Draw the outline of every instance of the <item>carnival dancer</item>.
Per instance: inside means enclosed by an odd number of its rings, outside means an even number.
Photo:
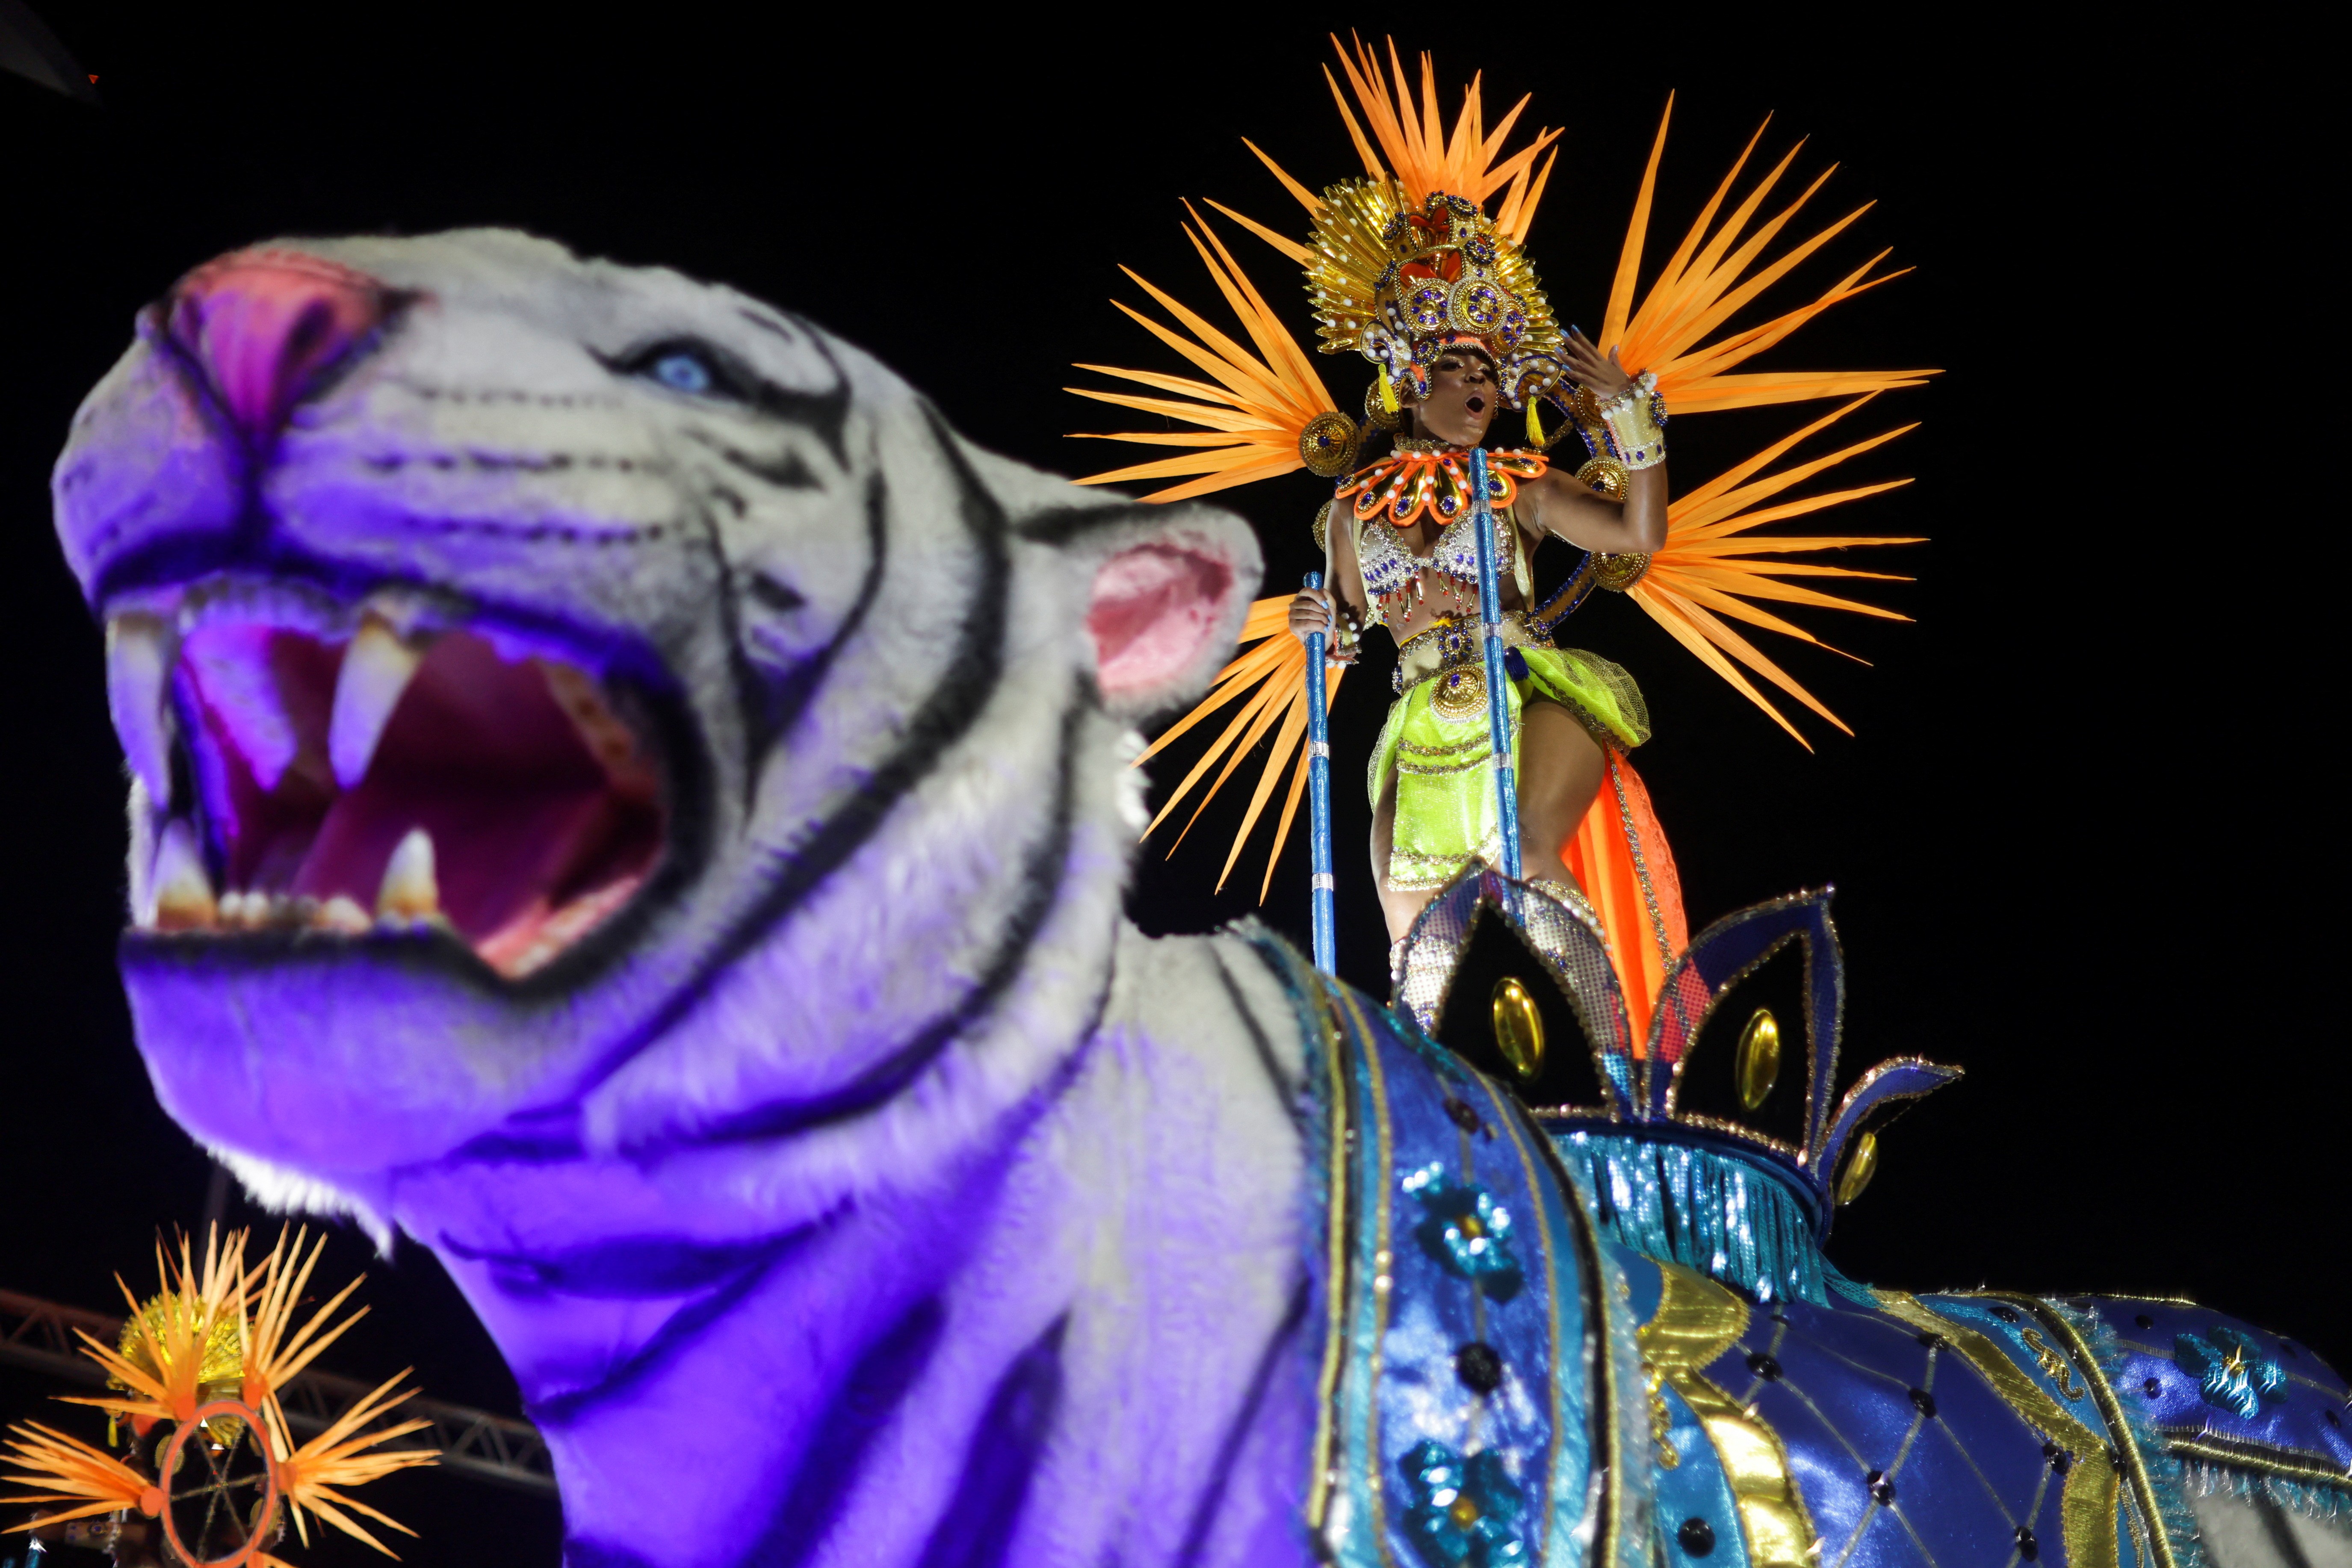
[[[1523,246],[1558,156],[1549,129],[1506,152],[1526,98],[1489,131],[1475,79],[1450,130],[1439,120],[1434,67],[1424,54],[1415,94],[1391,43],[1385,68],[1370,47],[1336,45],[1348,89],[1329,85],[1366,174],[1313,192],[1251,146],[1311,219],[1306,242],[1210,202],[1303,269],[1324,353],[1357,353],[1374,369],[1358,416],[1342,412],[1301,348],[1198,210],[1185,230],[1248,341],[1246,345],[1130,271],[1175,326],[1118,306],[1207,377],[1088,364],[1159,395],[1075,387],[1070,392],[1195,426],[1089,436],[1192,450],[1089,476],[1082,484],[1177,479],[1146,499],[1180,500],[1306,468],[1338,483],[1315,523],[1330,590],[1258,600],[1241,635],[1245,647],[1202,703],[1142,752],[1148,759],[1231,703],[1240,706],[1163,805],[1151,828],[1192,797],[1192,820],[1262,739],[1272,741],[1219,886],[1287,770],[1267,881],[1307,782],[1306,637],[1328,635],[1328,699],[1370,624],[1386,625],[1400,644],[1395,700],[1370,763],[1374,871],[1391,937],[1400,939],[1433,894],[1475,861],[1498,861],[1469,450],[1484,443],[1498,407],[1525,414],[1526,447],[1486,453],[1494,508],[1526,869],[1590,916],[1605,936],[1638,1041],[1686,931],[1673,857],[1628,753],[1650,725],[1636,683],[1605,658],[1553,645],[1552,631],[1595,587],[1622,593],[1802,744],[1804,736],[1749,677],[1759,677],[1842,731],[1846,726],[1732,623],[1819,641],[1757,600],[1903,617],[1807,584],[1888,574],[1774,556],[1914,539],[1757,533],[1757,529],[1907,482],[1901,479],[1789,500],[1785,491],[1902,433],[1898,428],[1786,465],[1792,449],[1889,389],[1915,385],[1933,371],[1738,372],[1823,310],[1890,279],[1882,252],[1805,302],[1746,326],[1734,319],[1866,209],[1773,255],[1773,244],[1826,174],[1776,213],[1759,216],[1796,149],[1732,201],[1760,129],[1644,290],[1636,287],[1666,125],[1661,122],[1596,338],[1559,324]],[[1752,457],[1669,498],[1664,464],[1667,416],[1825,398],[1846,401]],[[1549,537],[1586,551],[1565,587],[1538,605],[1529,557]],[[1573,468],[1547,456],[1573,428],[1585,450]],[[1364,443],[1383,431],[1396,437],[1392,454],[1363,466]]]
[[[1395,455],[1358,470],[1339,487],[1339,517],[1326,517],[1328,590],[1305,590],[1290,604],[1289,628],[1299,640],[1327,632],[1352,663],[1361,628],[1384,624],[1398,643],[1398,691],[1368,770],[1374,808],[1370,865],[1391,940],[1401,940],[1429,899],[1475,858],[1500,861],[1477,605],[1476,510],[1467,500],[1468,448],[1481,445],[1496,411],[1499,367],[1480,338],[1453,332],[1443,342],[1408,405],[1412,433],[1398,435]],[[1651,414],[1649,391],[1572,328],[1562,343],[1571,374],[1643,465],[1612,476],[1622,500],[1555,471],[1538,451],[1490,453],[1510,685],[1521,835],[1530,879],[1562,882],[1571,901],[1589,906],[1564,859],[1569,845],[1605,781],[1609,753],[1648,739],[1647,713],[1635,681],[1614,663],[1583,650],[1557,648],[1527,617],[1535,607],[1529,557],[1549,535],[1607,557],[1649,555],[1666,542],[1666,487],[1664,437]]]

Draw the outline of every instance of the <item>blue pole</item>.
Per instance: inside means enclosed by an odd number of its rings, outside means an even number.
[[[1325,672],[1326,635],[1318,631],[1307,637],[1308,769],[1311,876],[1310,907],[1313,962],[1325,973],[1336,973],[1336,946],[1329,782],[1329,755]],[[1321,573],[1309,572],[1303,580],[1306,589],[1320,589],[1323,580]]]
[[[1478,556],[1480,606],[1489,721],[1505,875],[1516,880],[1523,875],[1515,772],[1513,764],[1497,571],[1496,520],[1490,502],[1490,480],[1486,450],[1473,447],[1471,457]]]

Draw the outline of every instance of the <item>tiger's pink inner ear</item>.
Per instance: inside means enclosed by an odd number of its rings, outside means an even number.
[[[1128,549],[1105,560],[1095,576],[1086,625],[1096,644],[1098,688],[1108,701],[1147,698],[1189,674],[1201,659],[1234,589],[1234,565],[1223,558],[1161,542]]]

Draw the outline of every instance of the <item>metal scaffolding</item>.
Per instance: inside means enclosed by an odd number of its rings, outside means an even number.
[[[422,1416],[433,1425],[389,1442],[386,1447],[436,1447],[441,1450],[440,1468],[551,1498],[556,1491],[551,1464],[543,1438],[531,1425],[478,1410],[416,1398],[407,1401],[373,1426]],[[85,1384],[102,1385],[105,1373],[81,1352],[77,1329],[110,1345],[117,1342],[124,1320],[0,1289],[0,1361]],[[280,1390],[280,1400],[292,1430],[302,1436],[316,1435],[372,1390],[373,1384],[319,1371],[314,1365]]]

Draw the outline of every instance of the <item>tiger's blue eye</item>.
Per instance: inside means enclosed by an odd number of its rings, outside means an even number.
[[[713,389],[714,378],[710,369],[698,356],[678,350],[664,355],[650,367],[654,378],[673,390],[692,395],[707,395]]]

